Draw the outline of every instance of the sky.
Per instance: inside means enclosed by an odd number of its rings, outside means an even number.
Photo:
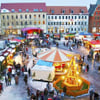
[[[91,4],[95,4],[97,0],[0,0],[0,3],[17,3],[22,2],[20,3],[27,2],[45,2],[47,6],[87,6],[88,9],[90,5]]]

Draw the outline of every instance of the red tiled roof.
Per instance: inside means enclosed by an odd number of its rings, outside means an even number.
[[[10,11],[12,10],[10,9],[15,9],[15,12],[19,12],[19,9],[22,9],[22,12],[26,12],[26,9],[29,9],[29,12],[33,12],[33,9],[38,9],[40,11],[41,8],[43,11],[44,12],[46,12],[46,7],[45,3],[1,3],[1,9],[5,9],[4,8],[9,10]]]
[[[83,14],[88,14],[88,12],[87,7],[77,6],[47,6],[47,12],[48,14],[52,14],[51,10],[54,10],[54,14],[62,14],[62,10],[65,10],[65,13],[63,14],[70,14],[71,12],[71,10],[73,10],[73,14],[77,14],[81,13],[82,9],[84,12]]]

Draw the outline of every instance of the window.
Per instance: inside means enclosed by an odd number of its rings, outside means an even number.
[[[40,14],[38,16],[40,19]]]
[[[16,25],[18,25],[18,22],[16,22]]]
[[[62,25],[64,25],[64,22],[62,22]]]
[[[82,16],[82,19],[84,19],[84,16]]]
[[[73,28],[71,28],[71,31],[73,31]]]
[[[73,26],[73,21],[72,24]]]
[[[32,11],[37,12],[38,12],[38,9],[35,9]]]
[[[97,22],[97,25],[99,25],[99,22]]]
[[[81,13],[84,13],[84,10],[81,10]]]
[[[57,16],[55,16],[55,19],[57,19]]]
[[[53,22],[51,22],[51,25],[53,25]]]
[[[41,23],[39,20],[38,24],[40,25]]]
[[[16,19],[18,19],[18,16],[16,14]]]
[[[22,12],[22,9],[19,9],[19,12]]]
[[[27,19],[27,15],[25,15],[25,19]]]
[[[34,18],[36,18],[36,15],[34,15]]]
[[[61,21],[60,24],[61,26]]]
[[[40,9],[40,12],[44,11],[42,10],[44,9]]]
[[[43,21],[43,24],[45,24],[45,21]]]
[[[87,25],[87,22],[85,22],[85,25]]]
[[[71,13],[74,13],[73,9],[72,11],[71,9]]]
[[[70,25],[70,22],[68,22],[68,25]]]
[[[74,30],[76,31],[76,27]]]
[[[95,27],[95,22],[93,24]]]
[[[77,19],[77,16],[75,16],[75,19]]]
[[[69,18],[70,20],[70,15]]]
[[[96,27],[93,27],[92,30],[92,32],[96,32]]]
[[[34,21],[34,25],[36,25],[36,21]]]
[[[30,20],[31,19],[31,15],[29,15]]]
[[[11,12],[15,12],[15,9],[11,9]]]
[[[62,16],[62,19],[64,19],[64,16]]]
[[[3,26],[5,26],[5,23],[3,23]]]
[[[13,25],[14,25],[13,21],[12,24]]]
[[[4,18],[6,17],[2,16],[3,19],[6,19]]]
[[[51,10],[51,13],[54,14],[54,10]]]
[[[80,20],[80,15],[79,18]]]
[[[53,19],[53,16],[51,16],[51,19]]]
[[[66,24],[67,26],[67,21]]]
[[[73,20],[73,15],[72,18]]]
[[[54,24],[55,26],[55,21]]]
[[[20,15],[21,20],[22,19],[22,15]]]
[[[43,15],[43,18],[45,18],[45,15]]]
[[[32,24],[31,20],[29,24],[32,25]]]
[[[81,25],[83,25],[83,22],[81,22]]]
[[[48,19],[50,19],[50,16],[48,16]]]
[[[61,16],[59,16],[59,19],[61,19]]]
[[[67,15],[66,18],[67,20]]]
[[[12,15],[12,20],[14,18]]]
[[[29,9],[26,9],[26,12],[29,12]]]
[[[85,19],[87,19],[87,16],[85,16]]]
[[[27,21],[26,20],[25,25],[27,25]]]
[[[80,31],[80,28],[78,28],[78,31]]]
[[[21,25],[23,25],[23,22],[21,22]]]
[[[75,24],[76,26],[76,21]]]
[[[62,10],[63,15],[65,12],[65,10]]]
[[[80,22],[78,22],[78,25],[80,25]]]
[[[7,24],[9,27],[9,22]]]
[[[7,19],[9,19],[9,16],[7,14]]]

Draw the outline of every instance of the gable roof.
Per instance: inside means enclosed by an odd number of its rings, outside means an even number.
[[[63,14],[67,14],[71,14],[71,11],[72,9],[73,11],[72,15],[73,14],[77,14],[81,13],[82,9],[84,11],[83,14],[88,14],[88,12],[87,7],[77,6],[47,6],[47,14],[52,14],[52,12],[50,11],[53,10],[54,10],[54,13],[53,14],[61,14],[63,9],[64,11],[65,9],[65,13],[63,13]]]
[[[41,8],[43,11],[44,12],[46,12],[46,7],[45,3],[1,3],[1,9],[6,9],[10,11],[13,9],[16,11],[14,12],[19,12],[19,8],[20,10],[21,8],[22,12],[26,12],[26,9],[29,9],[29,12],[34,12],[33,9],[38,9],[40,11]]]
[[[96,4],[99,5],[100,5],[100,0],[97,0]]]
[[[96,4],[92,5],[94,4],[91,4],[88,12],[89,12],[89,17],[90,15],[91,17],[94,12],[97,6]]]

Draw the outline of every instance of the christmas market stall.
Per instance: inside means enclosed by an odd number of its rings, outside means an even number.
[[[4,56],[0,56],[0,72],[1,72],[6,68],[5,64],[6,62],[5,61],[5,57]]]
[[[65,37],[65,39],[72,38],[76,37],[75,36],[75,34],[73,33],[68,33]]]
[[[53,80],[55,76],[55,69],[52,62],[42,61],[44,60],[38,60],[38,62],[36,64],[32,69],[32,75],[33,79],[39,80],[52,81],[53,81]]]
[[[80,39],[81,40],[85,38],[88,38],[93,36],[92,33],[85,32],[81,32],[75,35],[76,40],[77,39]]]

